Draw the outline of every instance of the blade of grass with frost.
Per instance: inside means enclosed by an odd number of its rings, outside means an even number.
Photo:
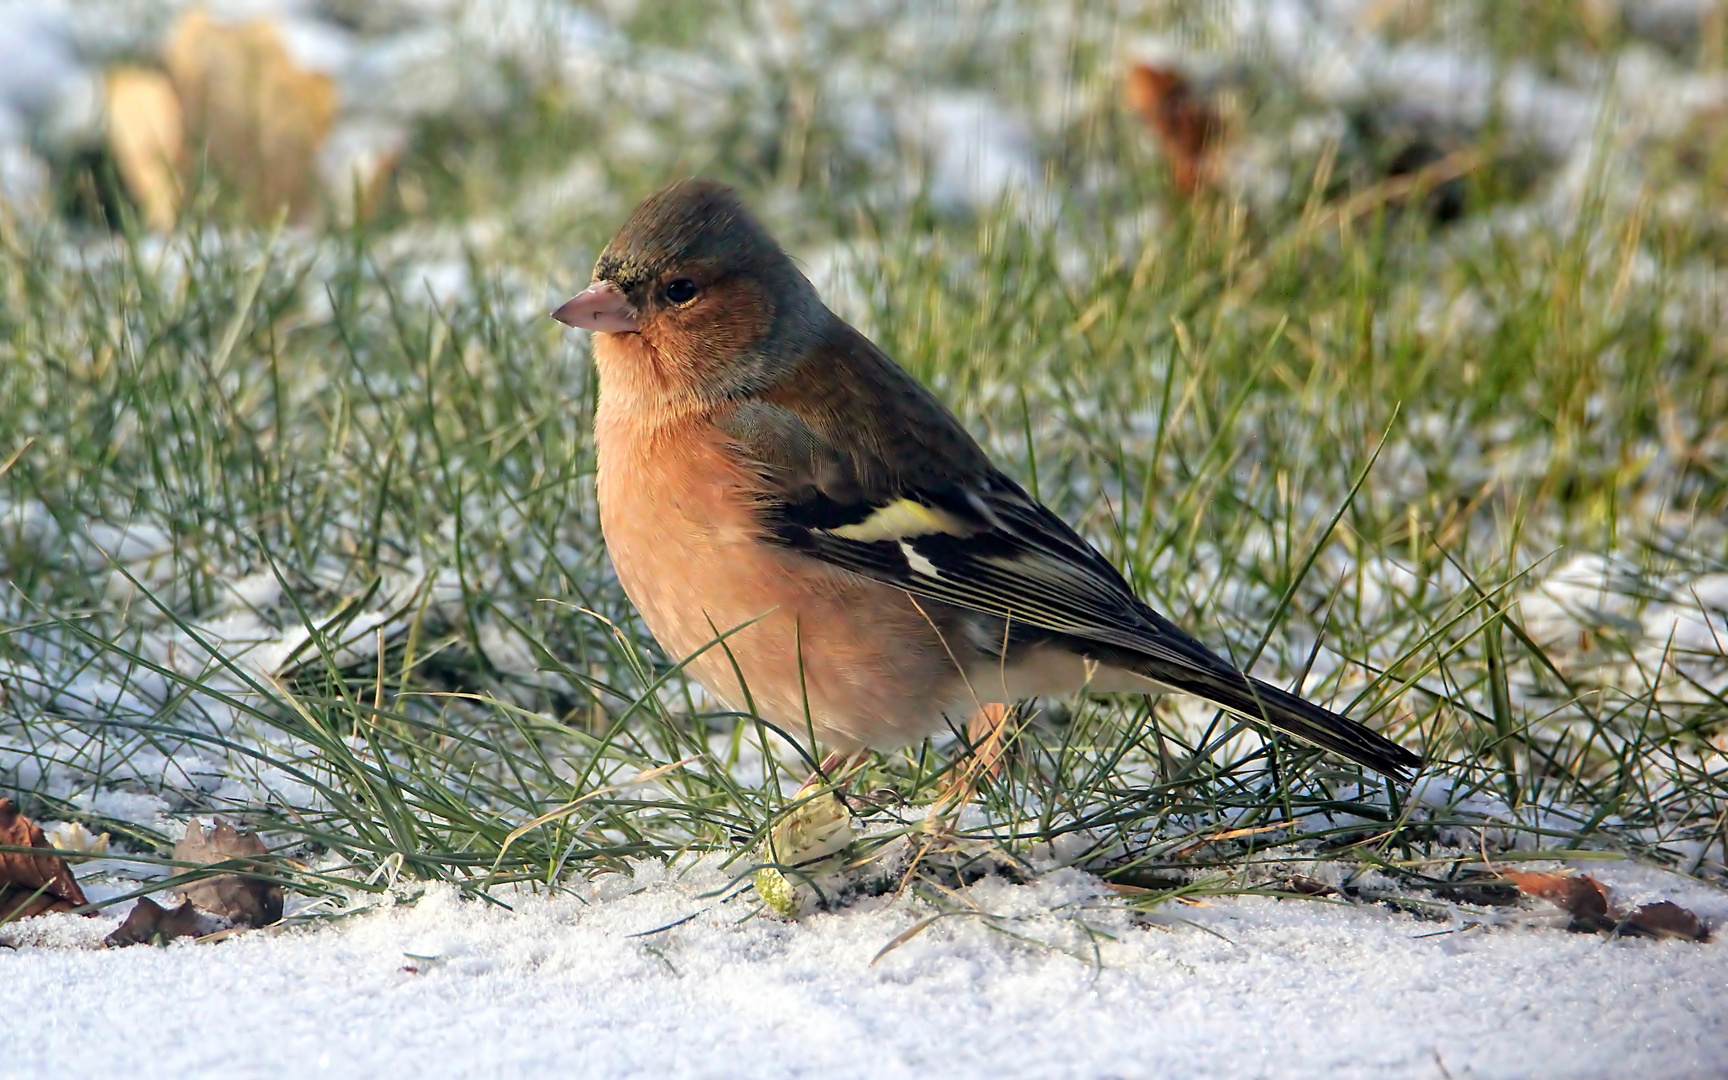
[[[377,722],[383,720],[423,729],[495,752],[498,747],[428,724],[406,714],[362,705],[349,693],[322,628],[313,625],[303,607],[296,606],[312,633],[330,676],[344,686],[338,699],[293,694],[274,680],[267,686],[224,658],[197,634],[197,630],[170,612],[134,578],[132,583],[182,630],[258,694],[287,707],[305,723],[285,726],[273,713],[223,694],[220,700],[295,737],[310,738],[319,749],[320,766],[348,780],[341,788],[325,784],[281,758],[253,750],[241,743],[195,731],[129,723],[125,730],[138,732],[161,731],[251,757],[316,789],[354,825],[381,818],[386,830],[357,845],[327,832],[321,838],[339,847],[362,847],[376,853],[402,852],[418,870],[438,877],[438,865],[465,862],[435,847],[418,853],[436,835],[422,828],[422,814],[431,813],[436,820],[454,821],[479,837],[490,831],[470,812],[469,802],[425,772],[423,756],[410,758],[409,770],[422,780],[417,787],[403,782],[401,770],[385,767],[393,752],[379,737]],[[349,743],[315,715],[313,707],[347,713],[355,730],[364,731],[376,765],[369,765],[350,750]],[[131,662],[206,695],[215,693],[206,686],[109,643],[91,640],[114,650]],[[352,792],[359,802],[350,802],[343,792]],[[433,752],[420,747],[421,755]]]
[[[688,663],[708,648],[717,647],[726,648],[725,639],[751,624],[747,623],[726,632],[720,633],[709,643],[652,680],[613,723],[590,761],[590,767],[602,760],[602,752],[615,736],[630,730],[628,723],[637,710],[648,704],[650,717],[655,724],[667,732],[674,743],[682,743],[696,753],[690,760],[703,760],[711,766],[703,776],[714,786],[704,797],[709,798],[719,795],[734,803],[748,804],[753,801],[732,778],[729,768],[719,767],[706,743],[691,736],[687,738],[682,734],[686,729],[665,716],[659,701],[658,690],[670,680],[681,673]],[[647,680],[650,676],[635,650],[630,650],[633,665],[642,679]],[[585,778],[580,774],[573,783],[573,787],[580,788]],[[624,639],[615,625],[612,629],[621,644]]]
[[[1500,613],[1493,606],[1494,598],[1509,590],[1516,583],[1514,579],[1477,598],[1428,632],[1385,665],[1380,667],[1362,660],[1358,665],[1375,677],[1358,691],[1346,707],[1346,711],[1353,711],[1384,684],[1397,680],[1396,685],[1380,696],[1380,702],[1370,706],[1371,711],[1413,689],[1426,690],[1418,684],[1422,678],[1439,669],[1446,659],[1464,652],[1471,638],[1481,632],[1481,627]],[[1490,612],[1475,629],[1439,649],[1446,632],[1464,623],[1471,615],[1484,608]],[[1401,678],[1395,674],[1422,653],[1434,650],[1431,657],[1424,665]],[[1439,700],[1458,705],[1459,695],[1442,695],[1427,690]]]
[[[397,850],[418,869],[436,874],[435,868],[418,857],[420,830],[418,819],[407,807],[409,793],[399,781],[397,770],[385,766],[390,757],[379,742],[375,724],[368,724],[366,712],[349,692],[334,650],[323,627],[313,620],[296,594],[288,593],[290,602],[323,661],[326,685],[334,683],[340,698],[336,701],[314,698],[302,699],[279,684],[279,698],[304,720],[307,728],[321,735],[328,757],[357,785],[357,793],[370,812],[379,818]],[[334,708],[339,715],[345,712],[354,731],[362,733],[378,765],[369,769],[349,747],[349,743],[312,713],[308,705]],[[376,579],[368,590],[368,596],[377,590]]]

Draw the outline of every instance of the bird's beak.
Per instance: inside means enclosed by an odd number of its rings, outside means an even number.
[[[607,281],[597,281],[553,311],[550,316],[567,326],[593,331],[617,333],[638,332],[639,323],[624,294],[615,284]]]

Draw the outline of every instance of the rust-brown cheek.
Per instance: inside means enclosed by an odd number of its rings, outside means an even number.
[[[776,307],[771,296],[754,281],[732,278],[709,287],[687,308],[666,310],[644,324],[641,334],[656,351],[695,380],[720,373],[726,364],[745,356],[763,341],[772,325]]]

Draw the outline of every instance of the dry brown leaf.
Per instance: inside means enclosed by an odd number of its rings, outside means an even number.
[[[1502,875],[1526,894],[1549,900],[1564,909],[1572,918],[1569,929],[1580,932],[1608,931],[1655,937],[1679,937],[1697,941],[1708,940],[1709,929],[1696,914],[1678,905],[1665,901],[1644,905],[1629,914],[1612,904],[1605,889],[1589,875],[1571,875],[1555,872],[1525,872],[1507,871]]]
[[[1669,901],[1661,901],[1641,906],[1627,917],[1620,927],[1623,931],[1661,938],[1676,937],[1702,942],[1709,938],[1709,929],[1696,914]]]
[[[181,893],[200,909],[225,917],[238,924],[259,927],[279,921],[283,910],[283,894],[280,884],[234,874],[221,874],[180,886]],[[239,865],[250,872],[267,872],[267,864],[259,858],[267,854],[264,844],[255,834],[239,832],[231,823],[220,820],[207,833],[194,818],[188,825],[187,834],[174,848],[174,860],[187,863],[212,864],[242,859]]]
[[[1571,916],[1571,929],[1591,932],[1613,928],[1615,921],[1611,916],[1607,894],[1600,884],[1588,875],[1570,875],[1558,872],[1522,871],[1506,871],[1503,876],[1514,884],[1525,894],[1550,901]]]
[[[1358,25],[1372,33],[1388,33],[1396,37],[1409,37],[1423,32],[1431,27],[1436,15],[1432,0],[1370,0],[1358,12],[1356,18]]]
[[[243,199],[250,213],[259,220],[270,220],[285,207],[293,217],[303,217],[316,205],[318,153],[329,134],[337,112],[337,86],[327,75],[300,69],[287,52],[277,26],[263,19],[230,26],[213,21],[205,11],[194,9],[182,17],[168,37],[163,59],[185,109],[188,132],[205,154],[209,167]]]
[[[1187,76],[1175,69],[1137,62],[1130,65],[1126,87],[1127,101],[1153,131],[1171,167],[1174,187],[1184,195],[1192,197],[1214,184],[1216,168],[1217,148],[1223,134],[1223,123],[1215,106],[1196,90]]]
[[[16,810],[10,798],[0,797],[0,845],[48,849],[46,853],[0,852],[0,922],[30,917],[47,912],[68,911],[85,905],[87,901],[71,869],[64,859],[54,854],[41,829]]]
[[[163,944],[176,938],[198,936],[200,932],[199,917],[193,903],[185,901],[175,909],[165,909],[148,897],[141,897],[120,926],[103,940],[107,947],[114,948],[140,944]]]
[[[106,137],[123,183],[150,227],[164,232],[174,225],[182,197],[182,174],[185,164],[185,127],[181,103],[169,78],[160,71],[122,66],[108,71],[105,81]]]
[[[1591,41],[1598,46],[1613,40],[1622,32],[1623,20],[1620,5],[1616,0],[1581,0],[1578,4],[1578,21]]]

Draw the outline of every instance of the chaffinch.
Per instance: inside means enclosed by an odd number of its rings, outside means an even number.
[[[1400,779],[1422,759],[1362,725],[1241,672],[1137,598],[1119,572],[1076,532],[995,466],[948,408],[868,339],[826,308],[813,286],[730,188],[692,179],[669,186],[640,203],[600,256],[590,286],[552,313],[561,323],[591,331],[600,389],[595,424],[601,526],[617,576],[661,645],[719,699],[795,735],[809,728],[840,752],[904,745],[990,703],[1080,692],[1186,692]]]

